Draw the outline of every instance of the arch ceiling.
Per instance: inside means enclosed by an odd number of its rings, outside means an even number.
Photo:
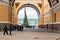
[[[36,1],[33,0],[32,2],[32,0],[28,1],[24,0],[26,1],[19,0],[21,1],[17,0],[16,0],[14,4],[14,11],[16,12],[13,12],[17,15],[16,13],[18,13],[18,11],[22,8],[27,7],[31,7],[35,9],[37,11],[38,15],[41,13],[42,2],[38,0]]]

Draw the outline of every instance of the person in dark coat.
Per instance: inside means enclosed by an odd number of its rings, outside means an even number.
[[[4,30],[4,34],[5,36],[5,32],[8,36],[8,29],[6,25],[5,26],[3,30]]]
[[[21,26],[21,31],[23,31],[23,26]]]
[[[11,24],[9,28],[10,34],[10,36],[13,29],[12,24]]]

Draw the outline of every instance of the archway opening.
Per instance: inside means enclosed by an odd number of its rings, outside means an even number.
[[[32,28],[36,28],[37,30],[38,26],[38,20],[39,22],[38,18],[40,14],[40,13],[39,9],[35,6],[31,4],[25,4],[21,6],[20,7],[17,11],[18,19],[18,25],[22,25],[24,28],[23,24],[27,24],[26,23],[25,21],[24,23],[24,18],[27,16],[27,19],[29,27],[31,26]],[[25,15],[26,13],[26,16]],[[26,25],[26,26],[27,26],[28,25]]]
[[[27,19],[26,20],[28,21],[28,25],[25,25],[28,26],[29,25],[29,26],[33,26],[35,27],[38,26],[38,16],[36,10],[34,8],[31,7],[25,7],[21,9],[21,10],[18,12],[18,23],[19,25],[23,25],[24,24],[24,21],[25,19],[24,18],[25,18],[25,13],[26,13]],[[25,10],[26,9],[26,10]],[[26,11],[26,12],[25,11]],[[26,22],[25,23],[26,23]]]

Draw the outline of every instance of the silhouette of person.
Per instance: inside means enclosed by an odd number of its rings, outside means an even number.
[[[48,29],[48,23],[46,28]]]
[[[35,29],[34,25],[33,28],[34,29]]]
[[[23,26],[21,26],[21,31],[23,31]]]
[[[3,30],[4,30],[4,34],[5,36],[5,32],[8,36],[8,29],[6,25],[5,26]]]
[[[10,34],[10,36],[13,29],[12,24],[11,24],[9,28]]]

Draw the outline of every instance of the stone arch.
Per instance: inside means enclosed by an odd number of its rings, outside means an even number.
[[[32,4],[27,3],[29,4],[25,4],[19,7],[17,11],[17,16],[19,11],[19,10],[25,7],[31,7],[35,9],[37,12],[39,17],[40,13],[39,9],[34,5]]]
[[[40,20],[40,16],[41,12],[39,8],[37,7],[38,5],[37,6],[34,4],[27,3],[19,6],[18,7],[16,11],[16,16],[18,16],[18,14],[19,10],[20,10],[25,7],[31,7],[36,10],[38,17],[38,27],[40,23],[39,24]]]

